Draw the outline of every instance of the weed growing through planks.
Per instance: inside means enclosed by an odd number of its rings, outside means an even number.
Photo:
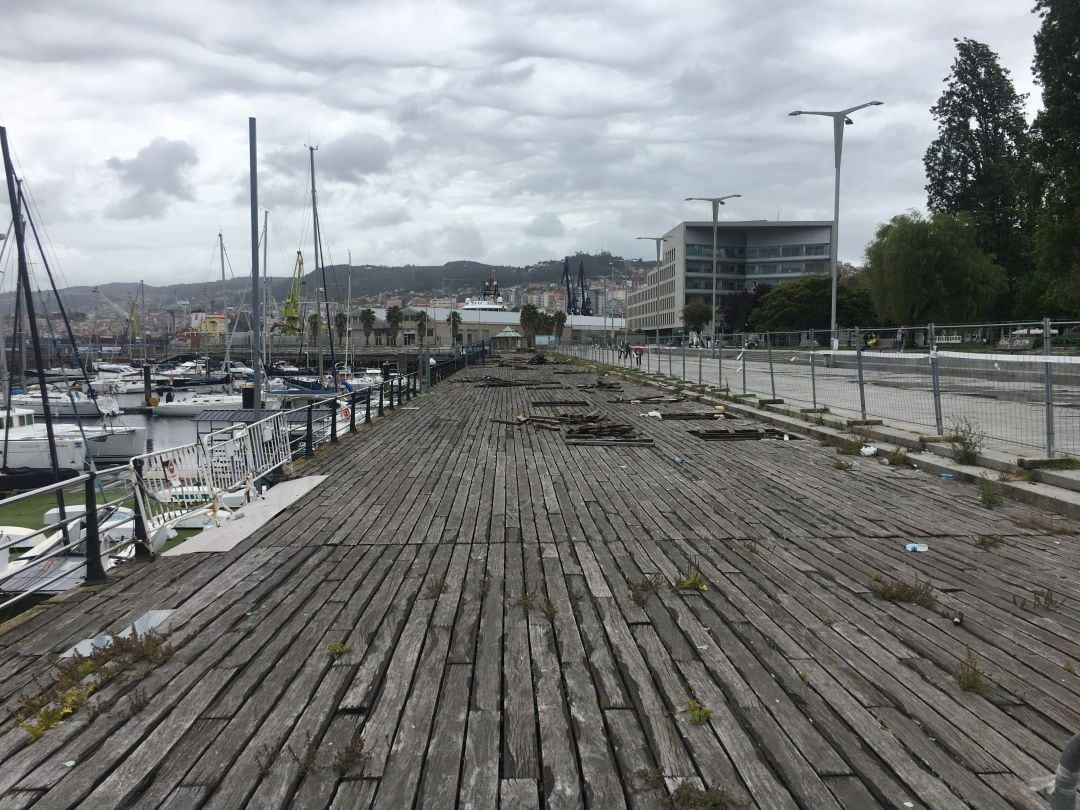
[[[803,683],[809,683],[811,677],[805,672],[800,671],[799,676]]]
[[[1077,670],[1072,662],[1065,662],[1063,668],[1067,673],[1075,675]]]
[[[893,450],[883,454],[881,457],[883,463],[892,466],[912,466],[907,453],[903,448],[898,447]]]
[[[688,713],[691,723],[698,725],[702,724],[708,721],[711,716],[711,710],[704,705],[691,698],[684,703],[684,710]]]
[[[851,471],[855,466],[854,462],[845,460],[840,458],[834,458],[831,466],[835,469],[843,471]]]
[[[544,613],[548,620],[553,622],[556,617],[558,611],[556,606],[550,598],[545,598],[543,608]]]
[[[742,810],[746,805],[733,799],[724,788],[712,788],[704,790],[689,782],[682,782],[672,794],[670,798],[664,799],[659,806],[665,810]]]
[[[297,755],[291,746],[287,746],[285,750],[293,759],[297,764],[300,775],[305,776],[318,770],[317,761],[317,752],[310,729],[305,736],[305,743],[302,750],[302,755]]]
[[[637,771],[637,775],[642,781],[646,787],[657,789],[665,786],[664,778],[662,769],[658,768],[642,768]]]
[[[585,596],[582,592],[575,590],[569,592],[569,599],[572,605],[576,607],[585,597]]]
[[[140,712],[148,706],[150,702],[150,698],[144,689],[140,688],[133,689],[128,698],[128,716],[132,717]]]
[[[338,642],[328,643],[326,648],[328,653],[335,659],[353,650],[350,644]]]
[[[370,756],[370,752],[365,751],[360,734],[355,733],[348,746],[335,754],[333,762],[333,770],[340,776],[344,776]]]
[[[270,770],[277,758],[279,753],[278,749],[267,743],[262,745],[255,753],[255,759],[257,768],[260,775],[264,777],[268,775]]]
[[[759,553],[759,544],[757,539],[752,538],[742,541],[741,545],[747,552],[755,554]]]
[[[1038,469],[1029,469],[1017,468],[1013,473],[1013,477],[1015,480],[1019,480],[1034,484],[1040,481],[1041,477]]]
[[[979,499],[983,506],[989,509],[995,508],[1003,503],[1004,499],[999,484],[992,481],[984,474],[980,478],[978,485],[978,493]]]
[[[931,583],[918,581],[910,582],[903,580],[886,581],[880,574],[874,574],[871,579],[871,590],[880,598],[888,601],[906,603],[912,603],[931,610],[936,604]]]
[[[957,420],[953,423],[950,433],[946,437],[946,443],[950,445],[951,454],[954,460],[961,464],[972,465],[977,463],[978,455],[984,447],[985,435],[974,421],[965,417]]]
[[[27,731],[33,741],[87,703],[93,693],[110,682],[123,680],[129,672],[141,664],[155,666],[170,660],[174,651],[164,635],[152,632],[140,635],[132,628],[130,636],[111,636],[109,643],[94,648],[88,656],[76,655],[56,663],[53,683],[35,695],[19,695],[15,717],[15,724]]]
[[[516,599],[513,604],[518,607],[522,608],[526,614],[537,607],[537,594],[534,592],[525,592]]]
[[[481,597],[486,595],[490,589],[491,582],[490,577],[484,576],[481,580],[480,584],[478,587],[478,592]]]
[[[859,455],[862,448],[862,444],[859,440],[836,438],[825,443],[835,447],[837,454],[855,456]]]
[[[447,582],[443,577],[430,581],[425,591],[425,596],[429,599],[438,599],[438,597],[447,592],[449,586]]]
[[[658,592],[661,586],[662,581],[659,575],[654,574],[644,575],[643,580],[637,581],[632,580],[628,582],[631,599],[638,607],[644,608],[652,595]]]
[[[984,550],[989,550],[1001,545],[1002,541],[1001,537],[997,535],[977,535],[975,541],[976,548],[977,547]]]
[[[704,577],[698,568],[696,558],[690,558],[687,562],[687,567],[685,573],[675,582],[673,586],[675,590],[691,590],[706,591],[708,588]]]
[[[1059,607],[1063,604],[1063,600],[1055,595],[1051,589],[1047,588],[1042,590],[1037,590],[1032,592],[1034,607],[1043,607],[1051,610],[1055,608]]]
[[[973,693],[985,697],[987,690],[987,683],[974,655],[969,647],[965,659],[958,664],[954,671],[954,675],[960,688],[964,691]]]

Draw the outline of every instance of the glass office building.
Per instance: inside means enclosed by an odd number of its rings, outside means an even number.
[[[751,221],[718,223],[715,289],[717,298],[717,326],[722,326],[721,296],[754,289],[759,284],[775,285],[812,275],[828,275],[832,221]],[[665,234],[660,267],[648,273],[645,283],[629,293],[627,305],[627,326],[630,331],[653,332],[658,329],[662,337],[680,334],[683,330],[682,308],[696,299],[711,305],[714,286],[712,249],[713,231],[712,222],[682,222]]]

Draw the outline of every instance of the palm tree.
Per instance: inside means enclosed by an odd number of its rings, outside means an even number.
[[[561,343],[563,336],[563,331],[567,320],[567,316],[566,312],[560,311],[555,313],[553,317],[555,336]]]
[[[419,311],[416,316],[417,332],[419,339],[420,346],[424,346],[424,340],[426,335],[428,319],[428,315],[426,311]]]
[[[387,308],[385,318],[390,334],[389,346],[396,346],[396,342],[397,336],[404,318],[404,313],[401,307],[395,305]]]
[[[313,336],[318,332],[321,321],[318,312],[313,312],[308,316],[307,323],[309,335]]]
[[[541,313],[533,304],[526,304],[521,307],[519,315],[519,320],[522,332],[526,340],[526,345],[531,346],[540,326],[539,320]]]
[[[452,341],[452,345],[456,345],[458,342],[458,337],[462,320],[461,314],[457,310],[453,310],[447,315],[446,323],[451,327]]]
[[[348,316],[344,311],[340,311],[334,315],[334,329],[339,341],[343,343],[346,337],[348,329]]]
[[[370,338],[373,332],[377,320],[374,310],[365,307],[359,314],[359,322],[363,330],[365,338],[365,347],[370,346]]]

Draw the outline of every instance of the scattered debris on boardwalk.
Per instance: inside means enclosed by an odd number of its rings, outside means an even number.
[[[578,447],[556,431],[512,429],[506,417],[527,412],[533,395],[519,386],[477,387],[484,376],[536,385],[557,380],[549,367],[488,367],[461,372],[464,385],[438,385],[406,419],[394,414],[297,466],[300,473],[330,476],[323,486],[228,552],[163,558],[26,612],[0,629],[0,806],[16,808],[540,808],[746,807],[767,810],[930,807],[992,809],[1046,807],[1028,783],[1052,774],[1062,745],[1080,725],[1080,552],[1076,523],[1010,501],[986,510],[974,486],[855,456],[850,471],[834,469],[835,451],[812,442],[701,442],[678,420],[633,419],[635,431],[654,446]],[[158,631],[171,654],[134,666],[84,698],[81,681],[52,692],[63,652],[84,638],[117,633],[149,610],[174,610]],[[627,409],[599,391],[581,392],[586,410],[610,426],[628,421]],[[656,401],[651,390],[626,382],[631,398]],[[35,708],[37,740],[17,720]]]

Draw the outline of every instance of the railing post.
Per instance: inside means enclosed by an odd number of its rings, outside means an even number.
[[[384,406],[383,402],[385,381],[379,383],[379,395],[377,410],[377,415],[381,418],[384,414]]]
[[[306,417],[305,457],[314,457],[314,441],[313,414],[314,402],[308,403]]]
[[[394,410],[394,399],[396,380],[391,379],[388,386],[389,392],[387,407],[387,410]]]
[[[86,563],[85,585],[104,583],[107,579],[102,561],[101,546],[95,490],[96,472],[90,469],[85,484],[85,501],[84,524],[86,535],[84,544]]]
[[[861,419],[865,421],[867,417],[866,408],[863,366],[863,349],[862,340],[857,327],[855,333],[855,338],[857,357],[858,383]]]
[[[356,433],[356,393],[355,390],[350,393],[350,425],[349,429],[350,433]]]
[[[699,388],[702,384],[703,364],[703,352],[699,347],[698,358],[699,359],[698,366],[698,384]]]
[[[681,351],[681,375],[680,379],[684,381],[686,380],[686,345],[685,341],[681,341],[680,345]]]
[[[338,406],[338,401],[336,397],[331,400],[330,423],[330,443],[338,443],[337,428]]]
[[[1053,458],[1055,453],[1054,405],[1053,370],[1051,359],[1051,347],[1050,318],[1043,318],[1044,353],[1046,360],[1044,365],[1046,431],[1046,458]]]
[[[372,386],[369,385],[367,392],[365,407],[365,416],[364,420],[365,424],[371,424],[371,408]]]
[[[717,388],[722,390],[724,389],[723,370],[722,341],[717,350]]]
[[[747,395],[747,367],[749,359],[748,353],[749,349],[748,341],[745,332],[742,336],[742,344],[743,348],[741,353],[742,361],[741,365],[742,383],[742,391],[743,395]]]
[[[930,351],[929,355],[931,368],[933,401],[936,431],[938,435],[942,435],[944,431],[940,386],[940,381],[938,359],[936,347],[935,329],[934,324],[930,323],[928,329],[929,333]]]
[[[150,542],[143,513],[140,504],[140,498],[136,495],[133,506],[134,514],[133,528],[134,538],[134,560],[145,562],[153,559],[153,554],[150,547]],[[143,485],[143,472],[144,460],[136,457],[132,461],[135,477],[134,486],[145,492]]]
[[[812,408],[816,411],[818,407],[816,397],[816,343],[814,330],[810,330],[810,343],[809,347],[810,353],[810,368],[811,378],[812,400]]]
[[[668,376],[673,378],[673,369],[672,365],[673,361],[673,352],[671,351],[671,347],[669,343],[667,355],[669,360],[668,367],[669,365]]]
[[[771,333],[766,333],[766,341],[768,361],[770,382],[771,398],[776,400],[775,378],[774,373],[773,354],[771,344]]]

